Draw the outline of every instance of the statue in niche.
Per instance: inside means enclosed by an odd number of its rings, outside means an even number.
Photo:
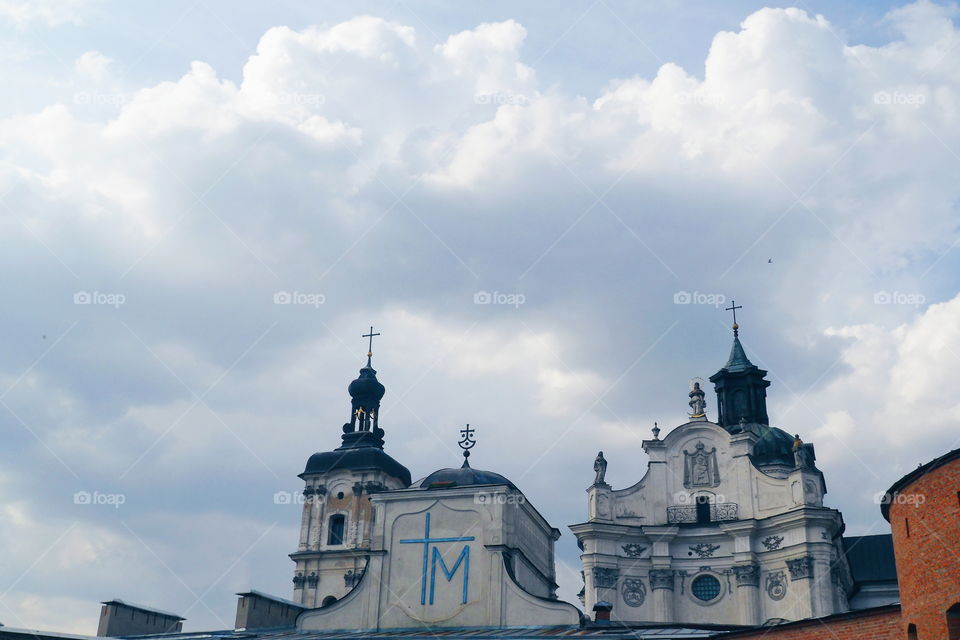
[[[605,484],[605,475],[607,467],[607,462],[604,457],[602,451],[600,451],[597,456],[594,463],[595,478],[594,485],[601,485]]]
[[[690,401],[688,403],[691,409],[689,417],[694,419],[705,418],[705,411],[706,405],[705,394],[700,386],[700,382],[693,382],[693,387],[689,394]]]
[[[716,458],[716,447],[707,451],[702,441],[697,443],[693,454],[684,449],[684,484],[685,488],[702,487],[713,487],[719,485],[720,481]]]

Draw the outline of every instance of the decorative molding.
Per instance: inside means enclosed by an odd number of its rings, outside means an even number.
[[[309,588],[315,588],[318,586],[319,578],[316,573],[311,573],[306,579],[306,586]]]
[[[606,567],[593,567],[592,573],[593,577],[593,584],[595,588],[615,588],[619,575],[619,569]]]
[[[296,574],[293,579],[294,589],[302,589],[304,585],[305,579],[302,574]]]
[[[804,556],[799,558],[787,560],[787,564],[791,579],[792,581],[803,579],[812,579],[814,571],[814,559],[810,556]]]
[[[680,577],[681,595],[685,594],[685,582],[688,575],[689,575],[687,571],[683,570],[677,570],[676,574]]]
[[[763,544],[767,551],[771,551],[780,549],[784,538],[783,536],[771,535],[762,539],[761,543]]]
[[[622,598],[625,604],[631,607],[638,607],[643,604],[646,596],[646,589],[641,578],[637,577],[625,577],[621,589]]]
[[[670,569],[654,569],[649,572],[649,577],[652,590],[665,589],[674,590],[675,574],[674,570]]]
[[[629,543],[621,546],[627,558],[639,558],[646,549],[646,547],[638,544],[633,543]]]
[[[736,565],[731,568],[735,577],[738,587],[748,586],[753,587],[758,587],[760,579],[760,566],[757,564],[750,564],[746,565]]]
[[[668,524],[678,524],[697,523],[696,505],[675,505],[667,507],[667,518]],[[738,503],[710,503],[710,521],[733,521],[738,519]]]
[[[707,543],[700,543],[700,544],[689,546],[690,551],[697,554],[698,558],[708,558],[713,557],[714,553],[720,548],[720,545],[715,545]]]
[[[766,576],[765,589],[770,599],[777,601],[782,600],[785,596],[787,592],[787,584],[784,572],[780,571],[771,573]]]
[[[344,575],[344,579],[345,587],[350,588],[354,588],[363,576],[363,570],[354,571],[349,569]]]

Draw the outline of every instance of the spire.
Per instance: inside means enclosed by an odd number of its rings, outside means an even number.
[[[376,377],[377,372],[372,367],[372,338],[381,334],[373,332],[372,325],[369,333],[361,336],[369,339],[366,365],[359,370],[359,376],[348,385],[348,392],[351,397],[351,421],[343,425],[343,445],[383,447],[383,430],[379,428],[379,413],[381,400],[385,393],[385,388]]]
[[[734,334],[734,338],[729,357],[725,366],[710,378],[717,392],[718,424],[734,433],[742,430],[746,424],[751,423],[769,425],[769,420],[766,407],[766,389],[771,383],[765,379],[767,372],[755,366],[748,358],[739,338],[739,326],[736,320],[736,311],[743,308],[731,300],[731,306],[725,310],[733,312],[734,320],[732,327]]]
[[[744,371],[754,366],[746,355],[738,336],[738,326],[734,324],[735,330],[734,340],[728,360],[724,368],[730,371]]]

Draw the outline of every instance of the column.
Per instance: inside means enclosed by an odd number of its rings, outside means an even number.
[[[762,624],[759,598],[760,566],[754,563],[735,565],[732,568],[737,584],[736,596],[740,618],[740,624],[747,625],[757,625]]]
[[[677,526],[646,526],[641,528],[652,544],[651,558],[652,566],[649,576],[650,582],[654,621],[667,623],[675,621],[674,604],[675,572],[672,567],[672,556],[670,548],[671,543],[680,530]]]
[[[651,569],[649,576],[652,594],[653,612],[654,621],[659,622],[669,623],[674,621],[674,611],[673,602],[675,583],[675,571],[671,569],[661,569]]]

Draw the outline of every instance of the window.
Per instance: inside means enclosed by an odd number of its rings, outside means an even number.
[[[957,603],[948,609],[946,613],[948,633],[948,640],[960,640],[960,603]]]
[[[917,640],[918,637],[916,625],[914,624],[909,624],[907,631],[908,640]]]
[[[326,597],[322,600],[321,607],[326,607],[331,605],[337,602],[337,598],[331,595]]]
[[[691,584],[691,591],[695,597],[702,601],[707,602],[715,599],[721,593],[721,584],[714,576],[707,574],[697,577]]]
[[[708,523],[711,521],[710,512],[710,504],[709,497],[705,495],[698,495],[696,498],[696,523]]]
[[[910,532],[909,519],[905,518],[904,520],[906,537],[910,537]]]
[[[343,545],[345,525],[345,516],[342,514],[335,514],[329,518],[328,535],[327,545]]]

